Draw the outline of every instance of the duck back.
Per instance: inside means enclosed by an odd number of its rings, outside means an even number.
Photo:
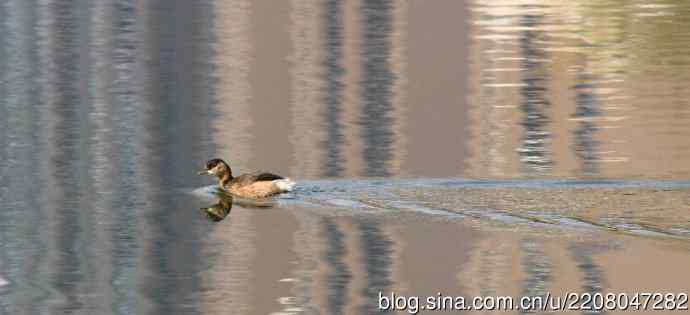
[[[229,192],[235,195],[252,198],[261,198],[266,197],[280,193],[285,192],[290,190],[295,183],[290,180],[284,178],[284,177],[270,173],[257,173],[255,174],[246,174],[233,178],[225,187]],[[289,181],[286,185],[285,181]]]

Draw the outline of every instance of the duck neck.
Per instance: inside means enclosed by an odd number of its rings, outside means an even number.
[[[230,171],[223,174],[223,175],[219,177],[219,185],[222,187],[226,187],[226,185],[230,183],[234,177],[233,177],[231,172]]]

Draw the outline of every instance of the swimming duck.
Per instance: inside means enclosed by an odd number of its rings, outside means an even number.
[[[215,158],[206,162],[205,170],[200,171],[198,175],[213,175],[219,178],[219,187],[231,194],[241,197],[250,198],[262,198],[289,191],[294,187],[295,182],[288,178],[270,173],[262,173],[244,174],[233,178],[231,169],[227,163],[221,159]]]

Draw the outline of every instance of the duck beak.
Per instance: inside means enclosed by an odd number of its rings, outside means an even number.
[[[200,171],[196,174],[201,175],[211,175],[210,171],[208,170],[203,170],[201,171]]]

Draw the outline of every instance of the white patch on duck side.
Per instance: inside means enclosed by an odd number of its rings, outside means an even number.
[[[284,178],[284,179],[273,180],[273,183],[282,191],[287,192],[292,190],[296,184],[297,183],[288,178]]]

